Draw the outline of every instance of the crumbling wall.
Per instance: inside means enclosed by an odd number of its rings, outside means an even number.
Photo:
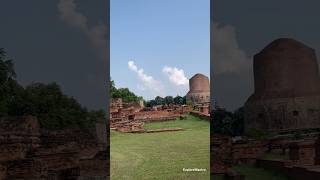
[[[87,133],[83,133],[80,129],[55,131],[40,130],[37,119],[31,116],[27,116],[23,117],[10,117],[0,118],[0,179],[48,179],[77,178],[80,174],[80,164],[84,166],[86,162],[95,161],[95,159],[100,152],[106,150],[106,142],[101,143],[94,134]],[[108,159],[100,159],[100,163],[108,164]],[[107,171],[102,171],[100,168],[100,174],[107,176]],[[89,161],[79,162],[84,158]]]

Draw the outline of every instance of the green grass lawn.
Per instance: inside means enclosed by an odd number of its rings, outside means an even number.
[[[210,125],[208,121],[192,116],[188,116],[186,120],[179,120],[145,124],[145,127],[149,129],[162,128],[175,128],[179,127],[184,129],[183,131],[169,132],[150,133],[134,134],[111,131],[110,152],[111,150],[111,179],[115,180],[119,179],[124,180],[128,179],[133,180],[155,179],[166,180],[180,180],[184,179],[197,180],[203,180],[210,179]],[[183,172],[182,168],[204,168],[208,170],[205,172]]]

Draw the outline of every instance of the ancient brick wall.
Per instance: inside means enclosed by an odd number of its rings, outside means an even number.
[[[308,141],[310,142],[303,141],[301,142],[295,142],[290,144],[289,147],[289,159],[293,161],[297,164],[302,165],[314,165],[315,163],[315,150],[314,141]]]
[[[173,112],[163,111],[141,111],[143,112],[139,112],[135,113],[135,120],[145,122],[162,121],[170,120],[174,120],[178,117],[180,116]]]
[[[212,175],[213,174],[221,174],[226,173],[229,168],[230,168],[230,164],[227,163],[225,158],[230,154],[231,154],[231,146],[232,146],[230,137],[218,134],[211,134],[211,139],[210,137],[211,144],[210,142],[211,148],[210,147],[211,155],[211,162],[210,167]]]
[[[252,143],[234,144],[232,146],[232,158],[234,162],[250,160],[251,159],[255,160],[256,159],[262,157],[267,150],[264,143],[256,142],[258,143]]]
[[[105,144],[98,141],[96,135],[91,133],[85,133],[78,129],[73,129],[57,131],[40,130],[38,123],[36,118],[29,116],[27,117],[9,117],[0,119],[0,173],[0,179],[58,179],[75,178],[80,175],[80,160],[86,158],[88,163],[91,164],[89,160],[94,158],[100,152],[107,148]],[[106,176],[107,171],[100,171],[100,174],[105,174]],[[106,163],[107,159],[102,160]],[[85,165],[84,161],[81,165]]]
[[[290,130],[297,129],[320,128],[320,121],[317,119],[320,119],[320,96],[308,97],[285,98],[277,99],[272,99],[261,101],[257,101],[247,102],[245,105],[245,130],[247,131],[253,128],[264,130],[275,131]]]

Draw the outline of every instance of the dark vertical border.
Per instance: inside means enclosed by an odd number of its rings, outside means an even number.
[[[211,96],[210,109],[210,179],[212,179],[211,174],[211,170],[213,166],[213,161],[212,163],[213,156],[212,152],[213,152],[212,146],[213,147],[212,141],[213,131],[212,133],[213,127],[213,117],[214,101],[213,95],[214,85],[214,76],[213,69],[214,63],[213,65],[214,60],[213,56],[214,38],[213,26],[214,22],[214,0],[210,0],[210,82],[210,98]]]
[[[106,70],[106,78],[107,82],[105,83],[106,85],[106,89],[107,93],[106,98],[106,115],[107,141],[107,154],[108,162],[107,167],[108,167],[107,171],[107,175],[108,175],[107,179],[110,179],[110,129],[109,125],[110,117],[109,109],[110,93],[109,94],[110,86],[110,0],[106,0],[107,7],[106,8],[106,24],[107,28],[106,37]]]

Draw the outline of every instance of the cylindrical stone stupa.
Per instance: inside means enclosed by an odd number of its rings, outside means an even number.
[[[254,93],[250,96],[245,104],[245,128],[248,130],[253,128],[258,129],[275,131],[297,129],[306,129],[316,127],[320,127],[320,102],[319,73],[316,55],[314,49],[307,46],[302,43],[292,39],[285,38],[281,38],[272,42],[268,45],[260,52],[254,56],[253,68],[254,74]]]
[[[199,73],[195,75],[189,80],[189,91],[187,94],[187,99],[192,101],[193,104],[207,103],[210,102],[210,85],[209,78],[202,74],[199,74]]]
[[[254,56],[253,68],[254,70],[254,88],[255,86],[254,98],[261,98],[266,99],[270,98],[293,97],[312,95],[319,93],[319,83],[318,66],[315,51],[311,48],[295,40],[286,38],[281,38],[272,42],[259,53]]]

